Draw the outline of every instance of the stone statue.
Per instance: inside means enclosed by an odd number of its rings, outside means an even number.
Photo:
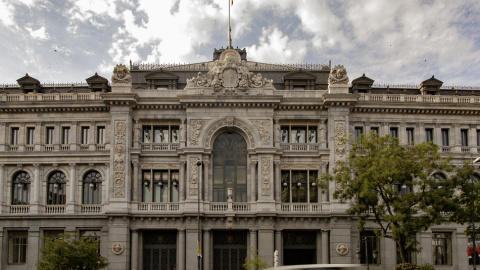
[[[348,84],[349,80],[347,73],[343,65],[338,65],[333,68],[332,69],[329,75],[329,79],[328,80],[329,84]]]
[[[131,77],[130,72],[126,66],[122,64],[118,64],[114,69],[113,74],[111,79],[112,81],[112,83],[130,83],[132,82],[132,78]]]

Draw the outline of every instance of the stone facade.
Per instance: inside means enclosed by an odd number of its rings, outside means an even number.
[[[343,213],[346,207],[331,198],[336,186],[332,183],[324,195],[314,185],[317,176],[332,170],[334,162],[345,158],[350,145],[341,138],[373,130],[383,135],[396,133],[401,144],[425,141],[428,137],[441,147],[442,155],[452,155],[454,164],[460,164],[479,154],[480,130],[480,93],[471,89],[446,89],[433,77],[417,87],[397,86],[373,86],[373,80],[364,76],[350,82],[344,66],[283,66],[250,62],[240,55],[244,50],[219,50],[214,61],[197,64],[156,68],[118,65],[113,72],[111,84],[96,74],[83,85],[44,85],[28,75],[18,80],[19,86],[3,86],[0,104],[0,269],[33,269],[42,243],[39,237],[64,232],[100,237],[100,253],[110,261],[109,269],[197,269],[197,240],[200,226],[203,269],[227,269],[239,260],[224,261],[225,252],[243,261],[248,246],[256,247],[269,264],[273,263],[274,249],[279,251],[279,263],[358,263],[356,252],[360,237],[355,218]],[[449,256],[438,269],[467,269],[466,240],[462,226],[447,223],[416,236],[423,249],[416,257],[416,263],[433,263],[432,238],[447,234]],[[394,243],[381,238],[376,242],[380,258],[371,265],[371,269],[392,269],[397,260]],[[371,231],[375,226],[369,223],[366,228]]]

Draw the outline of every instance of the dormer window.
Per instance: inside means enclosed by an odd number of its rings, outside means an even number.
[[[159,71],[155,71],[147,74],[145,75],[145,79],[147,83],[149,89],[164,90],[177,89],[178,80],[178,76],[172,73],[166,71],[160,70]]]
[[[86,81],[90,90],[90,92],[101,92],[105,93],[106,92],[110,92],[110,87],[107,79],[101,76],[100,76],[96,73],[91,77],[87,78]]]
[[[283,76],[283,78],[285,86],[285,90],[293,90],[297,91],[308,90],[314,90],[315,88],[315,84],[317,77],[317,76],[309,72],[302,70],[297,71],[291,72]]]

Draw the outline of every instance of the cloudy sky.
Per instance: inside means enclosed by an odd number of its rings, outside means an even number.
[[[379,83],[394,83],[417,84],[433,75],[447,85],[480,86],[480,0],[354,0],[350,1],[296,0],[235,0],[231,10],[231,18],[233,46],[247,49],[248,60],[271,63],[317,63],[324,64],[331,60],[333,65],[341,64],[345,66],[351,80],[364,74]],[[96,72],[109,79],[115,65],[121,63],[128,65],[129,61],[153,63],[194,63],[212,60],[213,49],[227,46],[228,12],[228,0],[0,0],[0,84],[11,83],[28,73],[42,82],[82,82]]]

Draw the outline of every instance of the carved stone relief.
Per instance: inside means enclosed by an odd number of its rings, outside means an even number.
[[[112,83],[130,83],[133,81],[132,80],[129,69],[124,65],[122,64],[118,65],[114,68],[113,74],[111,78]]]
[[[125,139],[126,133],[126,121],[116,121],[115,124],[115,137],[114,160],[114,198],[125,198],[125,157],[126,137]]]
[[[199,145],[199,140],[201,132],[203,128],[207,122],[206,120],[191,120],[191,144],[192,146],[196,146]]]
[[[335,159],[338,160],[344,160],[346,156],[346,145],[345,140],[346,138],[345,123],[341,122],[343,123],[335,123],[335,134],[334,138],[335,152]]]
[[[323,118],[320,122],[320,124],[318,128],[319,137],[319,141],[322,142],[322,141],[326,141],[326,131],[327,127],[326,126],[325,121]]]
[[[141,169],[179,169],[179,167],[180,167],[178,163],[144,163],[142,164],[141,165]]]
[[[254,125],[256,126],[261,138],[262,145],[268,145],[270,142],[271,126],[271,121],[269,120],[253,120]]]
[[[196,165],[197,159],[198,158],[190,158],[190,183],[189,192],[190,196],[194,196],[198,195],[198,191],[199,173],[199,166]]]
[[[218,120],[209,126],[206,132],[205,138],[205,142],[208,143],[212,143],[212,137],[218,129],[222,128],[223,127],[232,127],[234,126],[240,128],[247,135],[248,141],[251,143],[249,144],[253,146],[255,145],[255,141],[252,132],[249,127],[249,126],[245,124],[242,120],[235,118],[232,116],[228,116],[226,117]]]
[[[261,195],[264,196],[269,196],[270,194],[270,158],[266,157],[263,157],[261,161],[262,165],[261,175],[262,177]]]
[[[179,129],[180,135],[180,139],[181,141],[185,141],[186,139],[186,131],[185,118],[183,118],[182,117],[181,122]]]
[[[278,142],[279,141],[281,140],[281,127],[279,123],[279,120],[277,119],[275,119],[274,130],[274,140]]]

